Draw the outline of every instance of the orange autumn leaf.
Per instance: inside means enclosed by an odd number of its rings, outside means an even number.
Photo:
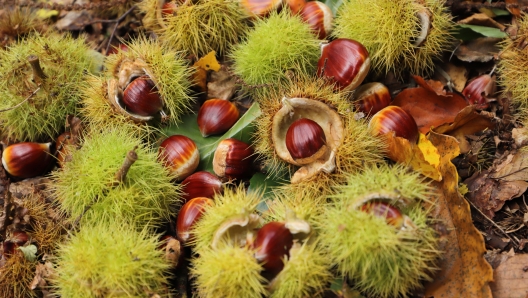
[[[437,150],[427,138],[424,134],[420,134],[419,141],[416,145],[410,143],[407,139],[395,136],[393,132],[390,132],[385,135],[388,141],[388,157],[392,160],[409,166],[414,170],[434,180],[440,181],[442,178],[441,173],[437,170],[440,162],[440,157]]]
[[[206,55],[201,58],[196,62],[192,65],[196,70],[193,75],[193,80],[194,84],[198,86],[202,91],[206,91],[207,83],[207,74],[209,70],[215,71],[219,71],[221,66],[217,60],[215,51],[211,51]]]
[[[473,224],[469,205],[458,190],[458,174],[456,168],[450,160],[459,155],[458,141],[453,137],[440,134],[431,131],[428,138],[437,149],[441,158],[439,169],[443,177],[443,181],[432,181],[437,200],[434,204],[432,215],[436,220],[440,241],[440,248],[444,253],[438,263],[440,269],[433,277],[433,281],[427,284],[425,288],[425,297],[433,297],[437,298],[448,297],[492,297],[489,283],[493,280],[493,270],[483,256],[486,251],[483,237]]]
[[[414,79],[419,86],[415,88],[408,88],[399,93],[394,99],[391,105],[399,106],[413,116],[421,133],[426,134],[432,127],[436,127],[446,123],[452,123],[460,111],[468,105],[464,97],[458,94],[444,91],[439,89],[439,83],[434,81],[426,81],[422,78],[414,75]]]
[[[485,129],[494,129],[494,124],[491,118],[485,115],[477,113],[475,104],[466,107],[459,112],[452,123],[447,123],[433,129],[437,133],[454,136],[459,141],[460,151],[462,153],[466,153],[470,151],[471,147],[465,136],[474,134]]]

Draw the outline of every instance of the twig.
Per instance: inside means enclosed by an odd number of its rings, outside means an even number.
[[[0,112],[4,112],[18,108],[20,106],[26,102],[34,96],[40,89],[40,83],[39,86],[36,90],[35,90],[27,97],[21,102],[16,105],[5,109],[1,109]]]
[[[115,25],[109,38],[107,46],[105,52],[106,53],[108,52],[112,41],[115,35],[115,33],[120,22],[137,7],[134,5],[128,10],[124,13],[118,18],[116,20],[112,20],[107,22],[105,20],[105,23],[110,23],[115,22]]]
[[[35,55],[30,55],[27,59],[31,66],[33,71],[33,80],[36,81],[40,80],[43,81],[47,78],[47,76],[43,71],[40,65],[39,57]]]
[[[496,228],[501,232],[514,243],[518,246],[519,246],[519,242],[506,233],[506,231],[505,231],[491,219],[487,216],[478,208],[474,205],[474,203],[467,199],[466,199],[474,209],[475,209],[486,219]]]
[[[126,178],[128,172],[130,168],[135,162],[138,158],[137,154],[135,150],[138,148],[135,145],[134,149],[128,152],[123,163],[121,167],[116,173],[114,177],[116,181],[111,185],[115,187],[124,182]]]

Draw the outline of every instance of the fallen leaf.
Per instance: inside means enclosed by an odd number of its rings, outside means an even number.
[[[437,150],[425,136],[424,134],[420,134],[418,145],[411,144],[407,139],[395,136],[393,132],[390,132],[385,135],[387,139],[388,146],[387,153],[388,157],[392,160],[410,167],[414,170],[434,180],[439,181],[442,179],[441,173],[439,172],[438,168],[440,161],[440,157]]]
[[[499,179],[503,181],[515,181],[519,180],[528,181],[528,152],[519,151],[513,155],[511,153],[506,160],[497,166],[496,170],[491,175],[492,178]]]
[[[459,141],[460,151],[463,154],[470,151],[471,147],[465,136],[474,134],[485,129],[492,129],[494,125],[491,118],[486,115],[479,114],[476,110],[475,104],[464,108],[457,114],[453,122],[454,123],[447,123],[432,129],[437,133],[449,135],[454,137]]]
[[[196,62],[192,66],[197,70],[193,74],[193,80],[194,84],[200,88],[200,90],[205,91],[207,90],[207,75],[210,70],[214,71],[218,71],[221,67],[216,58],[216,51],[211,51],[206,55],[202,57]]]
[[[484,240],[481,234],[473,225],[469,205],[458,192],[458,175],[455,167],[450,161],[459,154],[458,141],[453,137],[440,134],[431,131],[427,137],[437,149],[441,157],[439,169],[443,177],[443,181],[433,181],[432,184],[438,197],[432,214],[445,228],[440,231],[440,247],[444,253],[439,263],[440,269],[433,278],[432,282],[426,284],[425,291],[425,297],[433,297],[437,298],[448,297],[492,297],[489,285],[493,278],[493,272],[488,262],[484,259],[485,247]]]
[[[482,37],[467,42],[459,46],[455,51],[455,56],[459,59],[466,62],[488,62],[494,59],[494,56],[500,51],[497,45],[504,38]]]
[[[413,116],[421,133],[426,134],[432,127],[436,127],[446,123],[452,123],[460,111],[468,105],[465,99],[460,95],[455,93],[447,92],[439,89],[440,82],[427,82],[422,78],[418,76],[413,76],[419,86],[415,88],[408,88],[399,93],[394,99],[391,105],[399,106]]]
[[[442,68],[448,76],[453,87],[456,91],[461,92],[464,88],[468,79],[468,73],[467,69],[463,66],[458,66],[450,62],[442,64]],[[447,79],[437,70],[435,70],[434,79],[440,81],[444,85],[448,85]]]
[[[512,137],[514,141],[516,146],[520,148],[528,144],[528,129],[524,127],[522,128],[513,128],[512,133]]]
[[[493,295],[496,298],[523,298],[528,297],[528,254],[517,254],[499,265],[494,272],[494,282],[490,284]]]
[[[491,27],[499,29],[503,31],[507,27],[494,20],[486,14],[484,13],[478,13],[470,16],[462,20],[458,21],[459,24],[463,24],[478,25],[487,27]]]
[[[219,71],[214,72],[211,74],[209,82],[207,84],[207,88],[208,92],[207,97],[208,99],[217,98],[226,100],[230,100],[233,96],[237,89],[236,82],[236,78],[229,72],[227,70],[225,66],[222,66]]]

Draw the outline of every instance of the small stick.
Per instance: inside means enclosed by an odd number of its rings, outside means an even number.
[[[39,57],[35,55],[31,55],[27,58],[33,70],[33,80],[35,81],[40,80],[42,81],[46,79],[48,77],[47,76],[43,71],[40,65]]]
[[[4,112],[18,108],[20,106],[26,102],[34,96],[40,89],[40,85],[39,83],[39,87],[35,90],[27,97],[21,102],[17,104],[16,105],[5,109],[1,109],[0,112]]]
[[[135,145],[134,149],[128,152],[122,165],[120,169],[116,172],[115,176],[114,176],[116,181],[114,182],[112,186],[116,187],[117,186],[122,183],[123,183],[126,178],[128,172],[130,168],[138,158],[137,153],[134,151],[138,148]]]
[[[108,23],[115,22],[115,25],[109,38],[108,43],[106,48],[105,53],[108,53],[109,49],[110,49],[111,43],[115,35],[115,33],[120,22],[125,19],[125,17],[133,11],[136,7],[135,5],[134,5],[122,15],[118,18],[118,19],[107,22]]]

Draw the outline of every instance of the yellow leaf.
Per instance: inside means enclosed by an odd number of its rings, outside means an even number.
[[[210,70],[215,71],[219,71],[221,66],[217,60],[215,55],[215,51],[210,51],[207,55],[202,57],[196,62],[195,62],[193,66],[196,70],[193,75],[193,80],[194,84],[198,86],[202,91],[206,91],[207,83],[207,72]]]

